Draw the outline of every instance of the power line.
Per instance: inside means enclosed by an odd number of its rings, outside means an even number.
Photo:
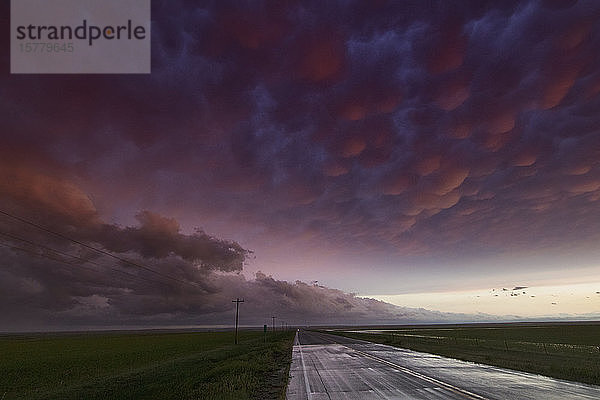
[[[193,282],[181,280],[154,270],[154,269],[148,267],[115,255],[109,252],[90,245],[44,227],[28,220],[1,210],[0,213],[1,214],[25,224],[32,226],[43,231],[72,242],[89,249],[105,255],[122,262],[145,270],[168,279],[184,284],[187,284],[202,289],[202,288]]]
[[[12,243],[0,242],[0,245],[7,247],[11,249],[25,252],[36,257],[46,259],[66,265],[72,268],[75,264],[67,261],[52,257],[46,254],[41,254],[30,249],[22,247],[18,247]],[[134,275],[118,269],[112,268],[115,272],[129,277],[138,280],[137,284],[146,285],[146,288],[150,289],[154,289],[156,284],[165,284],[165,282],[154,281],[152,280],[146,279],[140,276]],[[78,265],[79,268],[87,270],[95,273],[104,278],[106,278],[106,276],[103,272],[87,266],[83,265]],[[149,286],[149,283],[154,284]],[[100,264],[95,264],[101,266]]]
[[[0,235],[29,244],[62,256],[71,258],[81,262],[82,263],[88,263],[103,268],[107,268],[113,271],[130,277],[142,281],[153,283],[165,284],[166,283],[149,279],[136,275],[130,273],[114,267],[106,266],[97,262],[57,250],[47,246],[13,235],[4,232],[0,232]],[[38,253],[25,248],[15,246],[4,243],[0,243],[8,247],[11,247],[17,250],[23,251],[36,256],[58,262],[67,265],[72,266],[75,264],[60,259],[47,256],[47,255]],[[85,266],[79,263],[79,268],[83,268],[100,274],[100,271]]]
[[[38,253],[29,249],[22,247],[18,247],[12,243],[8,243],[0,242],[0,246],[4,246],[14,250],[22,251],[30,254],[39,258],[43,258],[66,265],[70,267],[74,267],[74,264],[66,261],[51,257],[47,255]],[[146,287],[149,289],[153,289],[156,287],[148,285],[149,282],[155,284],[160,282],[148,280],[136,275],[130,274],[126,272],[119,270],[115,270],[115,272],[120,273],[139,280],[138,284],[147,285]],[[78,267],[95,273],[103,277],[107,277],[102,272],[93,268],[83,265],[79,265]]]
[[[10,234],[4,232],[0,232],[0,235],[8,238],[26,243],[65,257],[69,257],[82,263],[88,263],[103,268],[107,268],[113,271],[139,280],[156,284],[165,284],[165,282],[157,281],[149,279],[136,275],[127,272],[117,268],[103,265],[92,260],[90,260],[61,251],[39,243],[35,242]],[[59,259],[46,256],[46,255],[37,253],[21,247],[14,247],[15,249],[23,251],[39,257],[45,258],[71,266],[75,265],[73,264]],[[85,266],[79,263],[79,268],[83,268],[100,274],[100,271]],[[9,247],[6,243],[0,243]]]
[[[16,250],[25,252],[37,257],[42,258],[48,259],[52,261],[64,264],[69,266],[73,266],[73,264],[65,261],[50,257],[50,256],[38,253],[29,249],[23,247],[19,247],[11,243],[0,242],[0,246],[4,246],[9,248],[12,250]],[[92,268],[84,266],[79,267],[99,274],[101,272]]]

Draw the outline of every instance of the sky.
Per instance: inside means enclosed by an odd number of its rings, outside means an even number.
[[[267,324],[273,314],[292,323],[399,323],[549,318],[600,318],[600,3],[592,0],[464,1],[152,1],[152,73],[148,75],[9,75],[9,35],[1,35],[0,116],[0,212],[0,239],[0,323],[3,330],[71,327],[228,324],[232,318],[231,298],[244,297],[242,324]],[[0,4],[0,26],[8,33],[8,1]]]

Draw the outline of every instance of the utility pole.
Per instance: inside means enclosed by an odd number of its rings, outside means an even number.
[[[235,344],[238,344],[238,325],[239,307],[239,303],[243,303],[245,301],[242,299],[236,298],[236,300],[233,300],[231,301],[236,303],[236,310],[235,329]]]
[[[274,316],[270,317],[272,318],[272,322],[273,332],[275,331],[275,319],[276,317]]]

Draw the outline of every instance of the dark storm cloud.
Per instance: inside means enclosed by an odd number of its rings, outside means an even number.
[[[268,243],[308,237],[315,246],[402,257],[443,256],[459,259],[526,249],[591,248],[600,238],[598,204],[600,197],[600,57],[600,4],[590,0],[565,2],[532,0],[515,2],[469,1],[280,2],[276,1],[221,2],[153,1],[153,73],[149,76],[2,76],[0,107],[3,124],[3,160],[27,159],[28,165],[78,179],[105,210],[174,209],[189,217],[212,216],[226,220],[232,231],[260,230]],[[239,270],[241,258],[229,255],[227,246],[200,232],[190,238],[179,233],[175,222],[152,214],[140,214],[138,228],[104,227],[105,247],[160,258],[169,250],[186,262],[197,262],[195,241],[211,243],[204,251],[220,255],[205,261],[224,271]],[[85,199],[67,207],[90,211]],[[85,218],[98,219],[93,212]]]
[[[65,264],[26,253],[16,243],[10,249],[0,248],[3,263],[0,298],[1,321],[5,329],[12,330],[86,326],[90,327],[117,326],[230,324],[231,320],[231,298],[244,297],[242,324],[261,324],[269,321],[272,314],[289,323],[303,324],[309,322],[314,324],[351,323],[393,323],[494,320],[493,316],[440,313],[422,309],[399,307],[376,300],[360,298],[342,291],[300,282],[289,283],[258,273],[255,280],[248,280],[241,275],[221,275],[210,272],[200,272],[192,266],[175,257],[160,260],[146,259],[129,252],[127,258],[174,277],[188,279],[191,285],[174,282],[144,271],[121,268],[110,270],[108,266],[77,263]],[[93,259],[100,264],[110,265],[109,260]],[[127,276],[117,271],[129,271]]]
[[[46,227],[65,234],[72,232],[71,238],[101,245],[107,250],[121,253],[134,252],[145,258],[161,259],[171,256],[175,256],[190,264],[206,269],[212,269],[226,272],[242,270],[245,259],[250,252],[236,243],[217,239],[201,231],[188,235],[181,234],[178,222],[171,218],[166,218],[148,211],[143,211],[135,215],[140,227],[121,227],[117,225],[104,223],[100,218],[91,200],[78,186],[64,179],[36,171],[26,166],[14,165],[9,167],[0,167],[0,190],[2,210],[9,210],[11,214],[34,216],[37,221],[44,221]],[[20,233],[18,228],[8,224],[4,233]],[[9,216],[4,215],[4,220],[12,220]]]
[[[138,227],[124,227],[103,223],[88,196],[76,185],[69,181],[23,167],[12,167],[0,169],[4,184],[0,185],[1,208],[34,215],[62,236],[58,236],[4,214],[0,218],[0,316],[0,321],[7,330],[128,325],[132,326],[198,324],[217,324],[229,320],[232,297],[245,297],[246,323],[261,324],[273,313],[289,322],[302,323],[306,321],[327,323],[436,321],[491,318],[487,316],[448,314],[399,307],[320,286],[280,281],[259,272],[253,281],[229,272],[240,272],[250,252],[234,242],[217,239],[199,231],[190,235],[181,234],[177,220],[145,211],[137,215]],[[106,250],[120,258],[115,259],[107,255]],[[81,244],[98,247],[102,252]]]
[[[204,268],[230,272],[235,271],[242,271],[243,263],[249,252],[236,243],[216,239],[201,231],[188,235],[181,234],[178,222],[171,218],[166,218],[148,211],[143,211],[136,215],[141,227],[136,228],[128,227],[123,229],[110,225],[103,225],[100,236],[93,236],[89,238],[100,243],[109,250],[123,253],[133,251],[146,258],[163,258],[172,254],[180,257],[187,262],[200,265]]]

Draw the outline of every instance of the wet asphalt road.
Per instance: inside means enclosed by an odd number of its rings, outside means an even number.
[[[600,387],[564,381],[532,374],[451,359],[431,354],[423,353],[331,335],[301,330],[296,336],[290,373],[291,377],[287,392],[287,400],[386,399],[513,399],[517,400],[536,399],[550,400],[581,399],[600,399]]]

